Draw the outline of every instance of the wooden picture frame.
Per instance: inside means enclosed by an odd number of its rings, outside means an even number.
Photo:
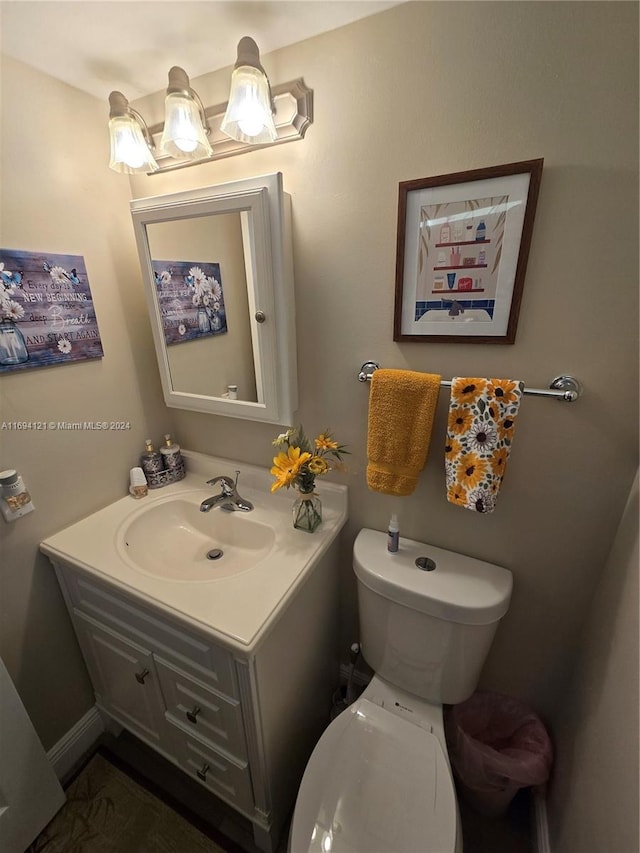
[[[399,188],[394,334],[394,341],[426,341],[445,343],[514,343],[542,173],[543,158],[480,169],[401,182]]]

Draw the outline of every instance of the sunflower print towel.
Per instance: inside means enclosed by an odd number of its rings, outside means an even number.
[[[447,498],[449,502],[476,512],[487,513],[494,511],[511,448],[515,423],[523,390],[523,383],[517,380],[455,377],[452,381],[445,456]]]

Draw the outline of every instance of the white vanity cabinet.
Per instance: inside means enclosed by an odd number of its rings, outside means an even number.
[[[97,706],[106,718],[127,729],[253,822],[255,843],[266,851],[273,851],[293,804],[307,758],[328,720],[330,697],[338,672],[336,640],[337,545],[335,541],[295,592],[257,646],[245,654],[237,645],[201,628],[71,562],[51,556],[95,690]]]
[[[257,846],[269,853],[275,849],[292,810],[307,760],[329,720],[331,696],[339,675],[338,637],[340,534],[347,517],[347,487],[335,483],[322,483],[323,524],[311,535],[292,527],[292,494],[272,493],[269,470],[184,450],[187,476],[138,502],[128,495],[47,538],[40,546],[55,567],[95,691],[97,705],[111,728],[124,727],[251,821]],[[219,474],[234,478],[240,468],[241,495],[255,506],[250,513],[199,512],[202,501],[212,495],[206,481]],[[205,559],[213,543],[225,552],[221,562]],[[163,548],[151,548],[160,541],[172,557],[163,561]],[[131,550],[134,530],[138,530],[138,551]]]

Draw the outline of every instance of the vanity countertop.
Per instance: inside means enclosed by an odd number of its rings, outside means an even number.
[[[315,563],[329,547],[345,523],[347,516],[347,487],[323,480],[317,489],[322,501],[323,522],[313,534],[294,529],[292,523],[292,505],[297,493],[284,489],[270,494],[271,477],[267,469],[183,450],[188,474],[182,481],[150,492],[147,497],[137,500],[128,495],[44,540],[39,547],[51,560],[76,566],[130,594],[186,621],[196,627],[205,629],[246,653],[254,648]],[[199,502],[217,492],[217,488],[206,485],[207,480],[220,474],[235,478],[236,468],[241,471],[237,490],[256,507],[245,516],[274,529],[275,541],[271,550],[257,565],[230,576],[203,580],[186,580],[156,576],[138,569],[118,544],[123,530],[136,517],[154,506],[182,497]],[[214,508],[209,514],[225,512]]]

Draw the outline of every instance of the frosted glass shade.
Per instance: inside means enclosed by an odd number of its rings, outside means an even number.
[[[199,109],[197,104],[191,96],[180,92],[167,93],[165,104],[165,117],[164,128],[159,148],[176,159],[199,159],[212,156],[213,151],[207,139]]]
[[[273,119],[269,85],[266,75],[259,69],[248,65],[243,65],[236,68],[232,75],[230,96],[226,112],[221,125],[221,130],[235,140],[251,144],[272,143],[278,138]]]
[[[112,170],[122,173],[130,174],[140,172],[158,171],[158,166],[145,139],[140,125],[133,115],[120,115],[110,118],[109,122],[110,144],[110,161],[109,166]]]

